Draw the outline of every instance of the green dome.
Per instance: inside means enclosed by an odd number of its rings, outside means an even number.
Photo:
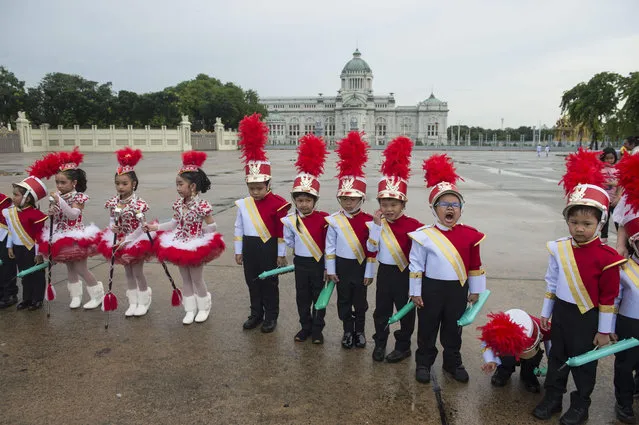
[[[435,97],[433,93],[432,92],[428,99],[427,99],[422,103],[442,103],[442,101],[441,101]]]
[[[353,53],[353,57],[344,67],[341,73],[372,73],[371,69],[367,63],[367,62],[361,59],[361,54],[358,49]]]

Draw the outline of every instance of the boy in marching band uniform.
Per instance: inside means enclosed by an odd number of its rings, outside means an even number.
[[[601,347],[609,343],[612,330],[614,303],[619,291],[619,266],[627,261],[600,240],[598,234],[608,215],[609,197],[602,187],[605,183],[603,165],[594,152],[587,152],[580,149],[579,153],[569,155],[567,162],[567,171],[562,180],[569,200],[563,211],[571,236],[547,243],[550,254],[549,264],[545,279],[547,284],[540,322],[542,330],[550,329],[549,321],[552,315],[551,346],[548,363],[548,371],[544,385],[546,392],[542,401],[534,409],[533,414],[537,419],[548,420],[555,413],[562,412],[562,399],[565,392],[569,373],[572,372],[577,391],[572,392],[570,407],[559,420],[562,425],[582,424],[587,420],[591,394],[595,386],[597,362],[591,362],[579,367],[560,369],[569,357],[581,355],[592,349],[594,345]]]
[[[407,187],[410,170],[411,154],[413,143],[408,137],[400,136],[390,142],[384,152],[384,161],[381,167],[383,176],[378,185],[378,193],[377,197],[380,207],[375,213],[373,222],[368,222],[370,234],[366,245],[370,252],[377,252],[378,267],[376,297],[376,307],[373,315],[376,332],[373,336],[375,347],[372,356],[374,360],[380,362],[385,359],[392,364],[411,356],[411,339],[415,322],[415,314],[414,309],[400,320],[401,326],[394,334],[396,342],[394,350],[386,356],[386,348],[389,332],[387,323],[393,312],[393,305],[398,311],[407,303],[409,290],[409,276],[408,261],[411,243],[408,233],[424,225],[417,220],[404,214],[407,198]]]
[[[279,300],[278,277],[274,276],[263,280],[258,279],[258,274],[286,264],[286,245],[283,238],[283,225],[280,219],[286,216],[290,203],[283,198],[271,192],[271,166],[267,159],[264,147],[267,141],[268,127],[261,120],[261,114],[254,114],[244,118],[239,125],[240,140],[239,144],[242,150],[242,158],[245,162],[246,182],[250,196],[236,201],[238,209],[235,223],[234,242],[236,264],[244,266],[244,273],[250,296],[250,315],[243,325],[243,329],[253,329],[263,322],[261,331],[265,333],[273,332],[276,326],[279,312]]]
[[[47,196],[47,188],[40,178],[45,178],[50,176],[38,174],[40,170],[31,168],[29,176],[21,182],[13,184],[13,206],[1,211],[8,226],[8,234],[6,240],[6,246],[9,258],[13,260],[19,271],[25,270],[35,265],[43,262],[43,258],[38,249],[38,243],[45,223],[48,217],[36,207],[38,201]],[[32,273],[21,279],[23,288],[22,301],[16,305],[18,310],[26,309],[36,310],[42,307],[45,291],[46,282],[44,269]]]
[[[630,250],[630,259],[621,268],[619,297],[615,300],[616,322],[615,336],[620,340],[633,337],[639,339],[639,155],[624,155],[623,160],[618,164],[620,180],[620,184],[625,190],[624,200],[626,211],[619,221],[620,225],[624,228]],[[615,409],[617,418],[622,422],[633,424],[637,422],[633,409],[633,393],[635,389],[635,381],[633,377],[633,370],[639,369],[639,346],[617,353],[615,359],[614,380],[616,403]]]
[[[294,249],[296,301],[302,329],[295,336],[295,341],[303,342],[310,336],[314,344],[322,344],[325,310],[315,310],[314,305],[324,285],[325,275],[324,253],[327,224],[325,220],[326,212],[316,210],[320,188],[319,177],[323,172],[325,160],[328,154],[324,140],[310,133],[299,140],[297,167],[299,172],[294,181],[291,193],[296,209],[281,220],[284,226],[284,238],[288,246]]]
[[[472,227],[458,223],[462,213],[463,197],[455,185],[459,177],[456,173],[451,160],[445,154],[432,156],[424,162],[427,186],[432,187],[429,197],[429,204],[437,220],[435,224],[422,227],[409,234],[413,241],[410,253],[410,296],[418,308],[418,348],[416,354],[416,381],[423,383],[430,383],[430,369],[437,355],[436,340],[439,331],[443,349],[443,369],[459,382],[467,382],[469,377],[461,358],[461,332],[456,322],[463,315],[468,302],[475,303],[479,294],[486,289],[486,279],[481,262],[479,245],[486,236]]]
[[[329,225],[327,232],[325,254],[328,279],[336,283],[338,296],[337,302],[339,319],[343,321],[343,331],[342,346],[347,349],[354,347],[364,348],[366,344],[365,329],[365,316],[368,309],[367,296],[367,286],[373,282],[375,255],[365,248],[369,233],[366,223],[373,219],[372,215],[362,212],[361,207],[366,195],[366,185],[363,169],[368,157],[368,145],[358,132],[352,132],[339,142],[336,152],[340,158],[337,165],[339,170],[337,196],[341,209],[325,218]]]
[[[15,261],[9,258],[7,248],[7,242],[9,234],[6,220],[2,211],[12,206],[12,200],[4,194],[0,193],[0,261],[3,261],[0,265],[0,310],[9,307],[17,303],[17,298],[18,290],[16,282],[14,278],[16,271]]]
[[[543,356],[543,352],[540,346],[543,341],[547,354],[549,350],[550,330],[541,329],[539,318],[532,316],[520,309],[511,309],[504,312],[492,313],[488,315],[490,320],[483,326],[478,328],[481,332],[482,349],[484,363],[481,369],[486,373],[494,373],[491,379],[491,385],[498,387],[506,386],[518,363],[520,367],[520,378],[528,392],[540,393],[540,385],[534,371],[539,365]]]

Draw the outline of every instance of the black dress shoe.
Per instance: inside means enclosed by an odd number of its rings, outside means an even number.
[[[253,329],[257,327],[261,322],[262,324],[262,319],[261,317],[253,316],[249,316],[248,320],[244,321],[243,328],[247,330]]]
[[[306,341],[310,333],[310,332],[304,329],[302,329],[295,335],[294,340],[297,342],[302,342]]]
[[[617,403],[615,407],[616,416],[618,420],[624,423],[629,424],[636,424],[636,418],[632,406],[623,406]]]
[[[321,331],[317,332],[313,332],[312,337],[312,343],[315,344],[323,344],[324,340],[324,339],[323,335]]]
[[[464,366],[463,365],[459,365],[454,368],[450,368],[445,366],[443,368],[444,371],[448,373],[457,381],[463,383],[467,383],[469,380],[469,376]]]
[[[560,418],[560,425],[580,425],[586,422],[588,418],[588,408],[584,407],[579,407],[571,406]]]
[[[426,383],[430,383],[430,368],[426,366],[417,366],[416,368],[415,377],[418,382],[428,384]]]
[[[411,350],[400,351],[395,349],[390,353],[386,356],[386,361],[390,363],[396,363],[401,361],[411,356],[412,354]]]
[[[12,295],[12,296],[7,297],[0,300],[0,309],[2,309],[7,308],[16,304],[17,304],[18,300],[16,295]]]
[[[343,348],[347,349],[351,349],[353,346],[353,334],[350,332],[345,332],[342,339],[341,343]]]
[[[41,301],[35,301],[31,303],[31,304],[28,308],[29,311],[34,311],[39,309],[42,308],[43,304],[43,302]]]
[[[262,323],[261,332],[264,333],[270,333],[274,331],[277,325],[277,321],[275,320],[265,320],[263,324]]]
[[[23,301],[19,303],[18,303],[16,307],[18,311],[19,310],[23,310],[28,308],[31,304],[31,302],[29,301]]]
[[[354,344],[356,348],[365,348],[366,344],[366,338],[363,332],[357,332],[354,337]]]
[[[491,378],[491,384],[496,387],[504,387],[508,382],[511,376],[503,373],[501,373],[498,369],[493,375]]]
[[[531,393],[540,393],[540,385],[538,381],[536,382],[528,381],[524,381],[525,390]]]
[[[551,418],[553,414],[561,413],[562,409],[562,397],[552,396],[547,393],[539,404],[535,408],[532,413],[535,418],[543,420],[547,420]]]
[[[376,345],[373,351],[372,356],[373,360],[378,362],[382,362],[384,360],[386,349],[386,347],[382,345]]]

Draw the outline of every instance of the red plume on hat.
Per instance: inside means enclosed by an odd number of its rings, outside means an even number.
[[[120,150],[116,151],[117,160],[120,166],[118,167],[117,172],[119,175],[133,171],[135,166],[143,157],[141,149],[133,149],[128,146]]]
[[[324,166],[326,158],[328,154],[324,140],[321,138],[312,134],[307,134],[300,139],[298,149],[297,147],[298,158],[295,164],[299,173],[294,180],[292,193],[307,193],[319,197],[320,184],[318,178],[324,171]]]
[[[239,125],[239,139],[238,143],[242,152],[241,158],[247,163],[250,161],[267,161],[265,147],[268,137],[268,127],[261,119],[261,114],[255,113],[242,119]]]
[[[367,142],[362,139],[362,134],[356,131],[352,131],[343,139],[338,142],[336,152],[339,157],[337,164],[339,172],[337,177],[340,178],[348,176],[357,177],[364,177],[365,175],[363,170],[364,166],[368,159],[368,152],[369,146]]]
[[[633,155],[624,155],[621,161],[616,166],[618,177],[618,183],[624,190],[626,204],[631,206],[631,212],[635,213],[639,211],[639,154],[635,154]]]
[[[488,348],[492,349],[496,355],[508,355],[518,357],[534,343],[534,340],[526,335],[524,327],[514,322],[509,315],[503,312],[488,314],[489,321],[483,326],[478,328],[481,332],[480,340],[484,342]]]
[[[183,165],[179,172],[180,173],[187,172],[198,171],[207,159],[207,155],[205,152],[197,151],[191,150],[193,151],[182,152],[182,159]]]
[[[58,153],[51,153],[46,155],[41,159],[36,161],[26,170],[29,175],[42,179],[47,179],[56,174],[60,171],[60,161]]]
[[[381,166],[381,171],[384,176],[392,176],[407,180],[408,180],[410,173],[411,155],[413,146],[413,142],[407,137],[403,136],[399,136],[390,142],[384,152],[384,161]]]
[[[452,159],[445,154],[436,154],[424,160],[422,168],[425,172],[425,180],[428,187],[432,187],[440,183],[448,183],[455,186],[458,180],[463,180],[456,172]]]
[[[605,165],[599,158],[599,153],[594,151],[590,151],[580,148],[577,152],[569,154],[566,159],[566,172],[558,184],[563,184],[564,190],[567,196],[580,184],[588,184],[603,187],[606,182],[606,178],[603,172]]]
[[[381,166],[382,178],[378,184],[378,198],[394,198],[402,201],[406,201],[407,186],[410,173],[411,156],[413,143],[408,137],[400,136],[390,142],[384,151],[384,160]]]
[[[79,147],[76,146],[72,151],[68,152],[59,152],[58,155],[60,165],[59,167],[60,171],[71,169],[77,169],[82,162],[85,155],[79,151]]]
[[[328,152],[326,145],[323,139],[313,134],[307,134],[300,139],[298,149],[297,147],[298,158],[295,164],[299,173],[305,173],[317,177],[324,173],[324,166]]]

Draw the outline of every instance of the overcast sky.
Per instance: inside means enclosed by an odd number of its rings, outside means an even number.
[[[432,88],[437,97],[449,103],[449,125],[464,124],[498,128],[502,117],[506,126],[542,124],[552,126],[560,112],[558,107],[562,92],[604,70],[625,74],[639,70],[639,0],[555,0],[551,1],[339,0],[308,1],[298,0],[127,0],[21,0],[0,0],[0,63],[30,85],[36,85],[46,72],[75,73],[99,82],[111,81],[115,90],[156,91],[203,73],[256,90],[262,96],[334,95],[339,87],[339,74],[357,45],[374,72],[373,90],[378,94],[394,92],[398,105],[413,105],[429,96]]]

